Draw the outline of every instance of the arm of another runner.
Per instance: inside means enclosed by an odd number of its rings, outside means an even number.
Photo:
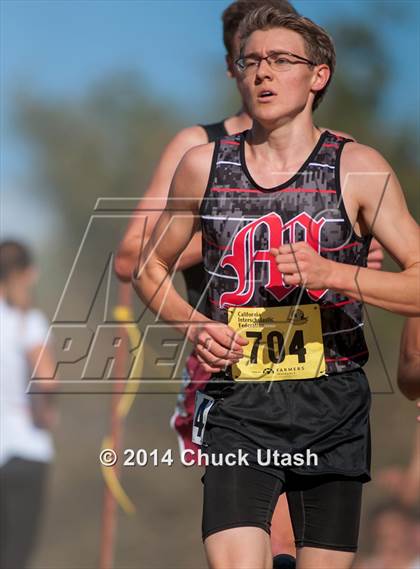
[[[115,271],[119,279],[127,282],[131,280],[133,271],[139,260],[141,253],[141,249],[147,242],[166,202],[171,181],[178,165],[183,156],[189,149],[207,142],[207,135],[201,126],[194,126],[182,130],[171,140],[163,152],[144,196],[139,202],[136,211],[133,215],[128,228],[118,249],[115,259]],[[193,265],[201,261],[201,240],[200,235],[195,235],[185,251],[179,265],[179,269]],[[143,215],[135,215],[147,211],[147,221],[144,227],[145,219]]]
[[[398,374],[398,385],[402,393],[409,399],[414,400],[420,397],[420,318],[409,318],[405,323],[402,334],[401,341]]]
[[[214,144],[207,144],[188,151],[178,167],[172,182],[167,205],[156,224],[150,239],[144,249],[137,269],[133,277],[133,286],[140,297],[153,312],[182,332],[194,344],[199,358],[207,372],[217,372],[238,361],[242,355],[242,346],[248,343],[225,324],[212,321],[198,312],[179,295],[172,283],[171,274],[176,267],[176,263],[199,227],[198,211],[208,179]]]

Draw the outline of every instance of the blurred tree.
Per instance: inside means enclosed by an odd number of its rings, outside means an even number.
[[[178,126],[173,114],[147,95],[139,77],[129,73],[119,73],[93,86],[83,99],[75,100],[52,100],[25,93],[18,96],[16,102],[17,124],[34,151],[35,169],[48,196],[65,216],[64,222],[71,231],[68,236],[78,242],[97,197],[104,196],[138,196],[142,194],[161,149]],[[317,123],[349,132],[361,142],[374,146],[385,155],[399,175],[412,209],[417,209],[415,182],[418,178],[419,166],[416,125],[388,123],[380,112],[383,94],[392,78],[380,28],[358,19],[357,21],[338,21],[328,26],[336,42],[338,58],[338,66],[331,89],[316,115]],[[239,102],[233,83],[226,89],[226,80],[221,76],[219,82],[227,96],[218,98],[220,115],[227,115],[238,110]],[[397,9],[398,17],[384,9],[380,22],[395,16],[394,24],[399,25],[407,15],[406,2]],[[203,123],[216,115],[213,111],[211,117],[203,117]]]
[[[82,99],[52,99],[36,96],[30,92],[20,93],[16,99],[16,124],[29,143],[35,160],[34,174],[39,177],[39,185],[63,217],[63,228],[68,244],[78,245],[96,201],[98,197],[141,197],[160,151],[178,127],[173,114],[146,94],[146,89],[138,76],[130,73],[119,73],[95,85]]]
[[[396,172],[405,192],[411,210],[418,218],[418,185],[420,169],[418,138],[418,126],[413,122],[409,124],[397,123],[384,115],[382,107],[383,97],[392,78],[391,68],[380,31],[367,22],[344,22],[340,21],[329,27],[336,44],[338,64],[331,88],[316,114],[316,122],[351,134],[360,142],[374,147],[385,156]],[[399,9],[400,18],[404,19],[404,9]]]

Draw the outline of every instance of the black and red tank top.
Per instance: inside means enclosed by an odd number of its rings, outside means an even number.
[[[364,365],[369,357],[363,331],[363,303],[331,290],[314,291],[295,286],[285,286],[269,249],[284,244],[305,241],[324,257],[337,262],[366,267],[371,236],[360,237],[355,233],[343,203],[340,185],[340,155],[345,144],[351,141],[325,131],[301,169],[286,182],[272,189],[264,189],[252,179],[245,162],[245,132],[216,140],[209,181],[200,209],[202,229],[204,267],[206,274],[206,314],[215,321],[228,322],[228,308],[232,306],[253,307],[291,306],[317,303],[320,307],[322,332],[327,373],[348,371]]]

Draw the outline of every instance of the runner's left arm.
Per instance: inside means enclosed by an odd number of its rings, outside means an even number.
[[[420,231],[418,225],[409,212],[404,194],[396,175],[386,160],[374,149],[358,144],[350,144],[345,147],[342,160],[343,186],[350,197],[354,194],[360,222],[384,247],[402,269],[400,273],[383,272],[379,280],[377,273],[363,267],[358,273],[356,268],[346,265],[341,265],[331,275],[331,288],[367,303],[408,316],[420,316]]]
[[[420,234],[419,227],[408,210],[403,192],[395,174],[390,166],[379,153],[372,149],[358,144],[348,144],[343,151],[341,166],[343,180],[342,186],[345,190],[347,211],[351,220],[358,221],[365,232],[373,234],[399,265],[402,269],[399,273],[382,272],[380,280],[376,271],[366,268],[335,262],[321,256],[305,242],[285,246],[272,250],[280,271],[284,274],[284,282],[288,285],[304,285],[310,289],[331,289],[348,296],[405,316],[420,316],[420,296],[419,292],[420,266]]]

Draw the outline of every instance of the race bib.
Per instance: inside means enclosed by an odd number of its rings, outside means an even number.
[[[244,357],[236,364],[232,365],[232,378],[237,381],[250,381],[261,380],[266,381],[299,380],[319,377],[325,374],[326,368],[319,306],[314,304],[295,307],[238,307],[232,307],[228,309],[229,325],[248,341],[248,345],[243,347]]]
[[[207,417],[209,412],[211,408],[214,403],[214,398],[204,394],[200,391],[197,390],[195,398],[195,406],[193,422],[192,435],[192,441],[198,445],[202,445],[205,427],[207,421]]]

